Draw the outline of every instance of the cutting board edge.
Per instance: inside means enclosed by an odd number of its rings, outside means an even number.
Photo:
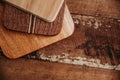
[[[37,49],[31,52],[31,51],[27,53],[23,53],[25,54],[21,56],[20,54],[20,56],[10,55],[10,53],[8,54],[4,54],[7,58],[12,59],[16,59],[20,57],[24,56],[31,53],[40,49],[40,48],[37,48]],[[59,40],[60,41],[69,37],[73,34],[74,30],[74,29],[73,27],[73,31],[67,36]],[[43,47],[40,47],[43,48],[57,42],[59,41],[56,41],[52,43]],[[1,50],[4,52],[2,53],[6,53],[2,47],[1,48]]]
[[[60,39],[51,43],[49,45],[53,44],[54,43],[64,39],[67,38],[73,34],[75,28],[74,28],[74,24],[71,16],[70,13],[68,9],[67,6],[65,7],[66,8],[66,14],[64,15],[63,23],[66,24],[66,25],[63,26],[68,27],[67,29],[70,29],[68,30],[69,31],[69,34],[68,33],[66,35],[65,34],[63,38]],[[29,51],[27,53],[24,53],[24,54],[20,55],[19,56],[17,55],[17,56],[16,55],[12,55],[12,54],[6,54],[6,50],[4,50],[4,48],[1,46],[1,48],[2,49],[5,56],[10,59],[15,59],[23,56],[40,49],[40,48],[43,48],[43,47],[37,48],[32,51]],[[44,47],[48,46],[48,45],[44,45]],[[69,19],[70,21],[66,20]],[[67,26],[66,26],[67,25]],[[63,30],[64,31],[64,30]]]
[[[24,11],[28,11],[27,12],[32,14],[47,22],[51,22],[55,21],[56,18],[60,10],[60,9],[65,1],[66,0],[62,0],[61,4],[59,8],[53,18],[49,19],[47,19],[43,18],[38,15],[37,15],[30,11],[24,9],[13,4],[5,0],[3,1],[11,5],[20,9]]]

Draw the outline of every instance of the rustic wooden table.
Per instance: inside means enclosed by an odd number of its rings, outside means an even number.
[[[10,60],[8,59],[3,55],[0,56],[0,80],[27,80],[25,79],[34,80],[97,80],[120,80],[120,71],[116,70],[108,69],[96,68],[92,68],[84,65],[82,66],[58,63],[46,61],[44,59],[40,58],[40,53],[44,53],[44,55],[54,55],[63,53],[68,52],[73,57],[77,56],[81,56],[80,52],[83,51],[82,57],[83,56],[89,58],[97,58],[101,60],[103,64],[107,62],[111,65],[115,66],[120,64],[120,40],[119,36],[120,32],[120,1],[118,0],[66,0],[73,17],[75,25],[75,30],[74,34],[70,37],[66,39],[49,46],[44,48],[40,50],[36,53],[32,53],[31,55],[26,55],[25,57],[14,60]],[[29,57],[35,59],[28,59]]]

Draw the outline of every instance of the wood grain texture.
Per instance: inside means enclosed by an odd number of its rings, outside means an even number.
[[[7,4],[5,4],[3,16],[2,20],[3,22],[4,27],[6,27],[8,29],[18,31],[24,32],[28,32],[29,26],[31,24],[30,20],[31,14],[29,13],[24,12],[20,10],[19,10],[16,8]]]
[[[23,11],[17,8],[15,8],[15,7],[8,4],[5,4],[4,12],[3,15],[4,13],[3,17],[4,15],[3,19],[3,23],[4,25],[7,29],[16,31],[30,33],[34,34],[49,35],[56,35],[61,32],[63,21],[64,15],[65,3],[63,3],[63,4],[59,12],[59,13],[56,18],[55,21],[54,21],[50,23],[51,22],[47,22],[45,21],[40,19],[40,18],[33,15],[29,13]]]
[[[36,18],[36,22],[35,25],[36,23],[35,28],[35,32],[34,30],[35,34],[40,34],[51,35],[55,35],[59,33],[60,33],[62,26],[64,16],[65,4],[64,2],[63,5],[60,11],[55,20],[56,21],[54,21],[51,23],[46,23],[46,21],[41,21],[41,19],[40,18]]]
[[[84,65],[92,67],[102,68],[107,69],[111,69],[120,70],[120,36],[119,38],[120,32],[120,20],[105,18],[99,17],[85,16],[77,15],[73,15],[75,26],[75,30],[73,35],[68,38],[53,44],[39,50],[38,50],[36,54],[35,53],[27,56],[29,57],[27,58],[32,58],[45,60],[55,62],[61,63],[65,63],[77,65]]]
[[[14,5],[15,6],[29,12],[37,16],[38,16],[44,20],[49,22],[53,22],[56,18],[60,9],[61,8],[64,1],[65,0],[49,0],[51,1],[47,0],[4,0],[7,2]]]
[[[48,38],[48,36],[32,35],[22,33],[16,32],[11,31],[4,28],[2,24],[0,24],[0,45],[5,55],[10,58],[17,58],[32,52],[44,47],[60,40],[66,38],[72,34],[74,30],[74,25],[70,14],[67,7],[66,6],[65,12],[63,24],[62,26],[62,30],[58,35],[54,36],[49,36]],[[0,12],[2,13],[2,9],[3,9],[1,4],[0,3],[1,8],[0,6]],[[2,14],[0,16],[0,21],[2,18]]]
[[[53,63],[40,61],[28,59],[21,59],[11,60],[1,57],[0,58],[0,80],[120,80],[120,71],[108,70],[101,69],[95,68],[91,68],[84,66],[78,66],[63,64]]]
[[[71,13],[78,14],[89,15],[96,16],[107,17],[111,18],[120,19],[120,0],[66,0],[67,3]]]
[[[52,63],[48,61],[44,62],[40,60],[36,60],[20,58],[15,60],[10,60],[6,58],[2,57],[0,57],[0,80],[35,80],[120,80],[120,71],[110,70],[100,69],[96,68],[92,68],[84,66],[79,66],[71,65],[56,63]],[[81,32],[88,25],[86,21],[86,23],[85,26],[81,27],[79,26],[85,23],[81,19],[79,24],[79,19],[77,19],[81,16],[79,15],[74,16],[74,17],[74,21],[76,29],[75,30],[74,36],[73,38],[73,34],[71,38],[61,41],[53,45],[49,46],[49,49],[46,49],[40,53],[45,53],[50,55],[52,52],[53,56],[55,52],[56,55],[58,51],[62,51],[59,53],[66,53],[68,50],[68,53],[71,49],[73,54],[77,56],[79,53],[80,55],[80,46],[76,46],[82,43],[80,39],[82,38],[79,36],[83,36]],[[102,20],[108,23],[109,25],[109,19],[104,19],[104,18],[100,20]],[[112,25],[116,24],[116,20],[115,22],[110,21]],[[84,19],[87,17],[88,18],[91,16],[85,16]],[[78,38],[75,37],[78,33],[79,37],[77,36]],[[34,58],[34,56],[36,53],[32,54]],[[87,2],[89,0],[83,0]],[[62,44],[64,45],[62,46],[58,46]],[[73,8],[76,8],[76,5],[74,5],[75,7]],[[93,17],[95,20],[96,23],[96,19]],[[74,0],[74,2],[76,1],[78,0]],[[92,30],[90,30],[92,34]],[[100,1],[101,0],[96,0],[98,1]],[[94,1],[96,1],[95,0],[91,0]],[[85,33],[84,30],[83,33]],[[70,5],[72,4],[67,4]],[[100,13],[102,14],[101,11]],[[102,43],[104,40],[101,42]],[[64,46],[64,51],[63,49]],[[114,1],[116,0],[112,0]],[[112,24],[113,22],[114,24]],[[92,25],[94,25],[93,23]],[[119,31],[118,29],[117,31]],[[98,38],[97,40],[99,40]],[[118,22],[117,23],[118,25]],[[105,24],[104,25],[105,27]],[[86,42],[86,39],[85,40]],[[101,45],[102,47],[102,44]]]

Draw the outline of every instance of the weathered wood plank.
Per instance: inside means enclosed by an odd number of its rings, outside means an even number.
[[[73,35],[68,38],[51,45],[39,50],[37,53],[38,54],[32,55],[39,59],[41,59],[55,62],[72,64],[79,65],[86,65],[91,67],[95,67],[109,69],[113,69],[120,70],[120,36],[119,38],[120,32],[120,21],[118,20],[106,18],[96,17],[89,16],[73,15],[73,17],[75,25],[75,30]]]
[[[11,60],[1,57],[0,58],[0,80],[120,80],[120,73],[119,71],[109,70],[100,69],[94,68],[89,68],[85,66],[78,66],[63,64],[53,63],[40,61],[27,59],[21,59]]]
[[[120,19],[120,0],[66,0],[68,5],[71,12],[71,13],[80,14],[88,15],[97,16],[106,17]]]
[[[101,51],[104,53],[102,54],[100,54],[99,53],[101,61],[103,59],[103,61],[101,62],[105,63],[104,58],[106,59],[106,63],[107,62],[110,64],[114,63],[116,64],[115,55],[118,55],[120,49],[119,44],[119,36],[118,36],[120,32],[119,28],[120,24],[118,24],[120,20],[111,19],[98,17],[99,18],[95,17],[87,16],[86,16],[77,15],[73,16],[76,27],[75,32],[72,36],[64,40],[49,46],[40,50],[38,54],[34,53],[25,57],[29,58],[27,57],[32,57],[37,59],[41,59],[41,58],[40,54],[44,53],[46,55],[42,56],[44,60],[45,56],[47,56],[48,59],[52,57],[49,56],[56,57],[53,55],[60,55],[63,53],[68,53],[71,55],[69,56],[75,57],[79,55],[81,55],[82,52],[86,51],[87,54],[87,58],[99,58],[97,57],[96,56],[96,51],[94,51],[94,46],[95,46],[100,47],[105,49],[107,47],[103,45],[104,43],[108,42],[107,45],[109,46],[112,53],[113,57],[110,57],[108,53],[108,52],[106,49],[107,52]],[[37,79],[40,80],[83,80],[120,80],[120,71],[111,70],[107,70],[95,68],[92,68],[84,66],[79,66],[63,64],[58,63],[42,62],[41,60],[37,61],[37,60],[26,59],[20,58],[22,59],[13,60],[9,60],[3,57],[0,57],[0,76],[1,74],[0,78],[4,80],[15,80],[17,77],[17,80],[22,79],[22,80],[26,79],[33,80]],[[100,23],[98,22],[101,21],[103,25],[102,26],[101,28],[99,25],[98,27],[96,22]],[[77,11],[77,9],[75,10],[68,3],[68,5],[72,8],[70,8],[72,13],[74,12],[72,11]],[[81,1],[79,0],[74,0],[74,1],[73,4],[75,9],[78,5],[76,6],[74,3],[76,1]],[[109,13],[107,16],[102,14],[100,11],[100,16],[105,17],[108,17]],[[91,15],[95,16],[93,13],[94,11],[89,13],[91,13],[87,15]],[[82,43],[86,44],[86,47],[82,46],[81,48],[81,45]],[[109,23],[112,27],[108,28],[107,27]],[[90,2],[98,1],[102,1],[100,0],[93,0]],[[86,56],[86,54],[82,54],[82,58]],[[114,53],[112,49],[116,52],[114,56],[113,52]],[[80,14],[82,14],[83,13],[77,12],[75,13]],[[86,2],[89,0],[81,0]],[[92,24],[88,22],[88,21],[92,21]],[[113,59],[113,62],[111,63],[111,60],[109,59]],[[102,58],[103,55],[107,57],[104,57]],[[107,29],[109,31],[104,31]],[[86,41],[87,42],[89,43],[87,45]],[[99,33],[99,29],[101,30]],[[118,60],[120,61],[118,56]],[[112,18],[114,18],[113,15]],[[73,0],[68,0],[71,1]],[[118,0],[113,0],[116,1]],[[88,5],[87,8],[89,7]],[[86,13],[85,11],[84,14]],[[96,37],[99,36],[101,37]],[[110,44],[108,43],[111,42]],[[80,49],[82,48],[83,50]],[[91,28],[90,26],[91,24]],[[115,25],[115,29],[114,27]],[[88,30],[88,34],[87,32]],[[105,33],[105,37],[104,35]],[[92,42],[92,46],[91,44]],[[100,46],[99,44],[100,42]],[[89,46],[90,44],[90,48]]]

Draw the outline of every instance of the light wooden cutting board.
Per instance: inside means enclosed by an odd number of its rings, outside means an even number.
[[[72,34],[74,30],[74,24],[70,14],[67,7],[65,8],[65,12],[62,28],[62,30],[58,35],[49,37],[48,36],[32,35],[21,33],[8,30],[4,28],[1,22],[0,23],[1,23],[0,26],[0,44],[1,48],[3,51],[3,52],[7,57],[12,59],[17,58],[30,53],[46,46],[56,42],[63,39],[68,37],[68,36],[72,35]],[[0,16],[0,21],[2,17],[3,16]]]
[[[7,2],[15,6],[27,11],[37,16],[38,16],[43,19],[49,22],[53,22],[57,16],[58,13],[60,9],[61,8],[64,1],[65,0],[4,0]]]

